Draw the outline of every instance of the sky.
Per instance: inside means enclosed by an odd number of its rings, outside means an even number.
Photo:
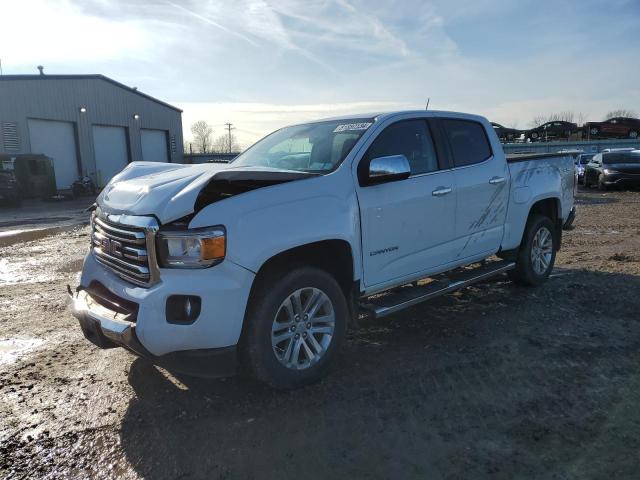
[[[431,0],[200,0],[0,0],[0,57],[4,74],[37,73],[36,65],[44,65],[46,74],[100,73],[183,109],[184,140],[190,140],[190,124],[204,119],[214,128],[214,137],[224,133],[224,123],[232,121],[240,145],[246,147],[273,130],[288,124],[332,116],[403,109],[423,109],[430,98],[430,109],[472,112],[509,126],[528,128],[535,116],[570,110],[585,120],[600,120],[610,109],[625,108],[640,112],[640,0]]]

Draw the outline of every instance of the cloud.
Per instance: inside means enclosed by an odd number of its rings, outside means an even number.
[[[35,72],[35,65],[44,64],[49,73],[102,73],[183,108],[186,136],[193,121],[206,118],[218,131],[227,120],[235,123],[240,142],[248,144],[281,125],[334,115],[399,108],[422,108],[430,96],[432,108],[482,113],[497,121],[525,126],[534,115],[561,110],[581,111],[597,121],[610,108],[625,107],[640,111],[639,65],[633,60],[640,36],[635,26],[640,12],[637,0],[611,0],[604,9],[596,0],[575,0],[563,2],[492,0],[455,1],[441,0],[182,0],[25,0],[3,2],[0,50],[5,74]],[[553,5],[553,15],[549,15],[547,5]]]
[[[69,1],[22,0],[3,2],[1,13],[3,22],[0,31],[0,55],[6,68],[20,68],[27,65],[32,66],[34,71],[38,63],[75,64],[93,61],[97,58],[106,61],[125,57],[134,58],[140,57],[153,46],[158,38],[137,21],[113,21],[84,13]]]

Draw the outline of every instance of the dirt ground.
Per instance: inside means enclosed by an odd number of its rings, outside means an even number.
[[[575,229],[566,233],[553,278],[539,289],[517,288],[501,277],[376,322],[370,321],[349,334],[344,353],[329,377],[317,384],[292,393],[276,392],[244,378],[205,380],[174,376],[120,349],[101,351],[84,339],[75,320],[65,310],[65,285],[75,282],[89,241],[87,228],[0,249],[0,477],[13,478],[404,478],[505,478],[566,479],[639,478],[640,462],[640,192],[581,192]]]

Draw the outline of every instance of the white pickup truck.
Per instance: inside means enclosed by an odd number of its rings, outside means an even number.
[[[523,155],[506,158],[493,128],[485,118],[469,114],[429,111],[405,111],[325,120],[282,128],[261,140],[228,165],[187,165],[133,162],[113,179],[98,196],[92,218],[91,248],[85,259],[79,286],[70,295],[71,308],[87,338],[102,348],[121,346],[170,369],[198,375],[215,376],[232,374],[240,365],[258,379],[278,388],[294,388],[319,378],[336,355],[349,325],[354,323],[362,309],[380,317],[505,271],[518,284],[539,285],[548,278],[560,245],[563,225],[573,221],[576,179],[572,157],[559,154]]]

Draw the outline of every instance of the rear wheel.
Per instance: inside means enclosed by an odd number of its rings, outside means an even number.
[[[278,389],[294,389],[313,382],[321,378],[330,364],[337,355],[344,338],[348,313],[348,308],[344,293],[337,282],[328,272],[312,267],[301,267],[288,272],[275,273],[258,280],[247,314],[245,329],[241,343],[241,352],[243,363],[254,377]]]
[[[545,282],[553,269],[557,247],[556,242],[555,227],[551,219],[543,215],[535,214],[530,216],[525,229],[524,237],[516,258],[516,268],[508,272],[510,279],[515,283],[526,286],[537,286]]]

